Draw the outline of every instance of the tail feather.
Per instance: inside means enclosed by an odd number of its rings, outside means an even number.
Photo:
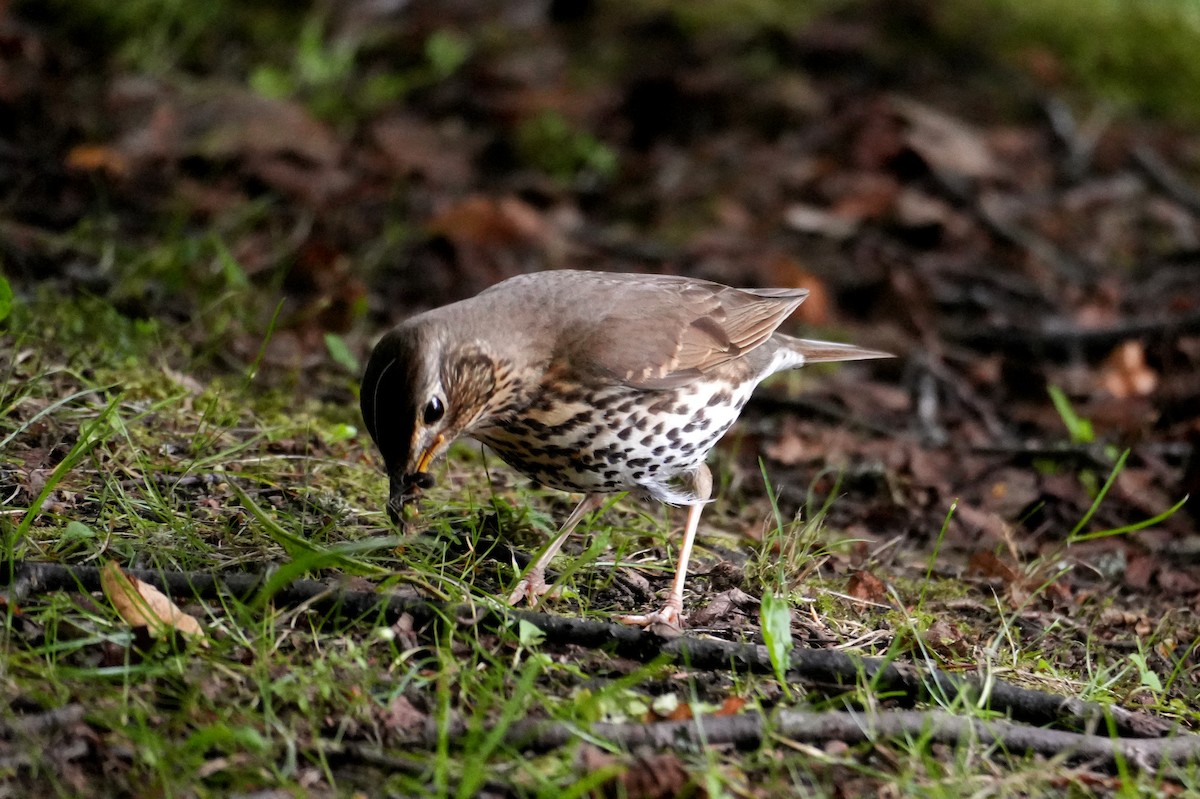
[[[803,359],[803,363],[818,363],[888,358],[895,357],[892,353],[864,348],[845,343],[798,338],[777,333],[774,337]]]

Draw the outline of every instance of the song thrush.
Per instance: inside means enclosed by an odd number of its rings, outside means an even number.
[[[585,495],[548,547],[534,562],[508,598],[511,605],[525,598],[533,605],[548,589],[544,576],[547,564],[586,513],[599,507],[604,495],[625,491],[689,508],[673,586],[663,609],[647,615],[620,617],[628,623],[679,628],[686,571],[702,509],[711,494],[712,479],[704,458],[735,420],[757,384],[771,374],[815,362],[879,358],[888,354],[845,344],[796,338],[775,331],[809,293],[802,289],[737,289],[711,282],[680,277],[561,270],[522,275],[501,282],[474,297],[414,316],[386,334],[372,352],[362,383],[361,407],[365,423],[382,454],[390,480],[389,514],[395,519],[403,505],[433,484],[428,467],[458,436],[468,435],[490,446],[511,466],[545,486]]]

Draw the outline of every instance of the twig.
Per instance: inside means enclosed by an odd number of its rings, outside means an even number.
[[[75,703],[34,714],[15,714],[0,722],[0,739],[9,739],[20,736],[31,736],[53,730],[71,726],[83,720],[85,712],[83,705]]]
[[[1193,213],[1200,213],[1200,192],[1188,183],[1170,167],[1171,166],[1146,144],[1140,143],[1133,147],[1132,154],[1135,162],[1143,171],[1151,181],[1178,203]]]
[[[1182,335],[1200,332],[1200,311],[1172,317],[1168,315],[1152,318],[1134,319],[1121,324],[1095,328],[1082,328],[1049,321],[1040,329],[989,326],[957,327],[944,326],[941,331],[948,338],[983,351],[1000,351],[1013,355],[1063,358],[1082,353],[1094,358],[1106,356],[1118,345],[1130,339],[1138,339],[1150,343],[1170,342]]]
[[[937,711],[802,712],[786,710],[768,716],[755,711],[726,716],[704,716],[689,721],[621,724],[600,723],[589,726],[588,734],[632,749],[643,747],[670,749],[718,744],[755,748],[772,735],[811,744],[822,744],[834,741],[858,743],[905,737],[927,739],[935,743],[956,744],[975,742],[1007,751],[1066,757],[1074,761],[1088,760],[1112,768],[1120,758],[1143,769],[1152,769],[1164,763],[1182,763],[1200,759],[1200,734],[1154,739],[1128,739],[1032,727],[1001,719],[988,720]],[[548,720],[515,724],[505,738],[513,746],[542,751],[560,747],[576,737],[576,730],[568,724]]]
[[[508,608],[495,601],[484,605],[457,605],[398,596],[329,588],[327,583],[299,579],[270,597],[275,604],[290,607],[309,602],[313,611],[343,618],[363,618],[377,615],[389,623],[406,614],[419,626],[441,623],[472,623],[494,631],[521,619],[536,626],[556,645],[571,644],[591,648],[611,647],[619,656],[646,662],[662,657],[696,670],[740,670],[769,674],[774,672],[765,646],[686,636],[666,639],[640,628]],[[826,694],[839,694],[867,683],[877,692],[908,701],[965,702],[1006,714],[1022,722],[1084,730],[1109,718],[1118,736],[1151,739],[1172,734],[1176,725],[1145,713],[1017,687],[999,680],[969,678],[938,670],[830,650],[793,650],[788,676]],[[266,578],[258,575],[231,575],[224,577],[201,573],[172,573],[148,570],[126,570],[138,578],[176,595],[190,593],[203,597],[231,594],[245,600],[261,588]],[[0,562],[0,579],[25,584],[38,591],[73,590],[97,591],[100,587],[99,569],[26,561]]]

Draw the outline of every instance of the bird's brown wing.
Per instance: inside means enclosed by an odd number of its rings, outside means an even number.
[[[682,280],[648,287],[640,285],[621,303],[617,303],[597,326],[591,328],[592,338],[589,346],[595,366],[612,377],[633,387],[653,389],[682,386],[762,345],[809,293],[802,289],[737,289],[700,281]]]

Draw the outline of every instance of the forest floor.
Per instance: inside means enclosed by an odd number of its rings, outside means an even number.
[[[1049,47],[1007,60],[921,4],[735,4],[739,17],[654,3],[344,3],[298,11],[258,4],[0,3],[0,577],[6,623],[0,648],[0,795],[859,796],[1200,795],[1200,286],[1200,126],[1115,106],[1078,87]],[[615,614],[652,610],[669,586],[684,512],[621,498],[588,519],[553,564],[562,597],[528,612],[496,601],[571,510],[571,497],[533,485],[473,442],[458,443],[403,532],[384,513],[388,481],[358,412],[357,383],[372,344],[391,324],[519,273],[556,267],[684,274],[740,286],[806,287],[812,293],[783,329],[890,351],[895,359],[805,369],[766,382],[710,459],[716,481],[686,588],[684,636],[666,639],[611,623]]]

